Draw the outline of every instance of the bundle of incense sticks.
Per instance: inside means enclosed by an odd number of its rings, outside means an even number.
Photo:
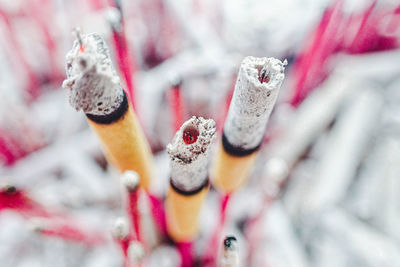
[[[267,266],[282,267],[377,266],[400,267],[398,188],[400,139],[399,130],[399,5],[381,0],[348,4],[349,0],[321,1],[253,1],[245,5],[238,0],[228,2],[163,0],[129,1],[76,0],[42,1],[0,1],[0,181],[0,266],[167,266]]]

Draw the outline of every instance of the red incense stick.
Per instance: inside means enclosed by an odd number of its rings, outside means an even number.
[[[45,236],[57,237],[62,239],[66,241],[78,242],[86,245],[90,247],[99,245],[104,244],[106,240],[105,236],[102,232],[84,229],[76,224],[70,220],[46,219],[42,219],[41,221],[37,221],[34,226],[34,230],[41,234]]]
[[[193,242],[179,242],[181,243],[177,243],[177,245],[179,252],[181,256],[181,267],[192,267],[194,263],[193,254],[192,252]]]
[[[154,220],[157,226],[160,233],[164,236],[167,234],[166,221],[164,206],[162,199],[152,194],[148,193],[147,195],[150,202],[151,210],[153,217]]]
[[[54,20],[51,3],[51,1],[40,1],[42,2],[34,1],[29,1],[29,10],[27,10],[27,14],[32,16],[37,23],[39,27],[38,28],[42,31],[46,48],[47,48],[49,59],[51,80],[52,78],[54,82],[56,82],[63,78],[59,65],[57,61],[58,55],[56,42],[51,32],[50,25],[49,21]]]
[[[174,133],[179,130],[180,127],[183,123],[185,121],[187,112],[186,107],[184,103],[181,86],[182,82],[181,79],[177,78],[176,80],[172,82],[172,85],[170,89],[167,93],[167,99],[169,103],[170,108],[172,112],[173,130]]]
[[[41,218],[43,223],[35,230],[40,230],[39,232],[45,235],[53,236],[57,236],[63,239],[83,243],[89,246],[97,245],[105,242],[105,237],[101,232],[82,228],[79,224],[64,214],[58,212],[52,211],[33,200],[23,191],[18,189],[13,186],[6,186],[0,190],[0,211],[8,209],[14,210],[26,218]]]
[[[129,215],[131,219],[134,231],[135,237],[137,240],[143,242],[140,229],[140,213],[138,207],[138,191],[133,191],[135,192],[129,192],[129,203],[128,205]]]
[[[0,9],[0,17],[4,22],[6,27],[5,27],[7,38],[13,47],[14,53],[18,61],[21,65],[27,76],[28,82],[26,90],[27,93],[26,100],[29,103],[35,99],[40,95],[39,81],[37,76],[30,65],[26,60],[23,54],[22,49],[14,34],[11,22],[8,15],[4,11]]]
[[[219,201],[220,205],[219,214],[220,216],[215,229],[211,237],[207,247],[203,256],[202,263],[205,266],[213,266],[216,264],[219,245],[222,238],[223,230],[226,220],[226,214],[227,210],[226,210],[231,194],[220,194],[220,199]]]
[[[342,31],[343,23],[343,16],[342,11],[343,0],[336,0],[333,5],[325,11],[321,20],[315,31],[313,33],[309,43],[307,44],[294,64],[292,73],[295,75],[295,88],[290,103],[292,106],[297,107],[311,91],[313,89],[326,78],[328,72],[327,67],[325,64],[327,58],[337,49],[343,35]]]
[[[19,213],[25,217],[47,217],[47,218],[60,215],[56,213],[48,211],[48,210],[38,203],[34,201],[23,191],[18,189],[13,186],[7,186],[1,189],[0,196],[0,211],[7,209],[11,209]]]
[[[128,96],[134,110],[135,110],[135,95],[134,86],[133,75],[136,69],[131,57],[125,32],[125,28],[122,10],[120,4],[115,4],[116,7],[119,13],[119,18],[117,21],[114,17],[110,22],[112,30],[112,42],[117,55],[117,65],[119,70],[124,78],[127,90]]]

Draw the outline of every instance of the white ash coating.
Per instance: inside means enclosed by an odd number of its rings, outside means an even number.
[[[128,191],[134,191],[138,188],[139,184],[140,181],[139,176],[136,172],[131,170],[126,170],[121,176],[122,183]]]
[[[115,220],[112,230],[112,234],[115,239],[119,240],[123,240],[129,237],[129,226],[128,222],[125,218],[121,217],[120,217]]]
[[[218,266],[219,267],[236,267],[240,266],[238,243],[236,240],[231,240],[230,247],[223,246],[222,254],[219,261]]]
[[[232,145],[245,149],[253,149],[262,142],[268,120],[278,96],[279,90],[282,84],[284,77],[284,67],[287,63],[285,59],[284,63],[277,59],[264,57],[259,58],[249,56],[242,61],[229,110],[224,129],[225,136]],[[258,78],[262,70],[269,76],[269,81],[261,83]]]
[[[66,54],[66,70],[67,78],[63,83],[63,87],[69,89],[70,93],[69,98],[70,104],[78,111],[82,109],[86,114],[101,115],[106,115],[111,113],[119,107],[123,100],[123,91],[120,84],[120,80],[112,64],[108,48],[100,35],[94,33],[81,36],[83,47],[83,51],[81,50],[79,41],[75,40],[72,49]]]
[[[122,23],[122,15],[120,11],[117,8],[113,7],[109,7],[106,11],[105,16],[107,20],[110,24],[113,29],[119,32],[121,32],[122,28],[121,21]]]
[[[201,117],[197,117],[193,116],[192,118],[185,122],[177,132],[171,143],[167,145],[167,151],[171,159],[171,177],[173,184],[181,190],[190,191],[199,188],[204,183],[207,178],[208,157],[211,145],[216,135],[216,125],[213,119],[205,119]],[[192,144],[186,145],[183,139],[184,130],[188,127],[193,127],[198,130],[199,134],[197,138],[197,141]]]
[[[143,246],[140,242],[136,241],[131,241],[131,242],[128,248],[128,255],[133,264],[141,261],[145,258],[146,254],[145,250]]]

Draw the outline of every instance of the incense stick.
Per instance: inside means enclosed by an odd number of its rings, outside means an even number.
[[[223,132],[223,136],[213,165],[212,176],[214,185],[220,190],[229,193],[239,188],[246,180],[254,161],[262,141],[267,123],[275,103],[284,78],[284,67],[286,63],[273,58],[260,58],[248,57],[243,60],[238,76],[237,81]]]
[[[216,132],[216,126],[213,120],[200,117],[193,117],[185,122],[176,134],[171,144],[167,145],[167,151],[171,159],[171,174],[170,185],[166,203],[166,207],[167,229],[170,236],[173,240],[180,243],[180,249],[182,257],[182,266],[191,266],[192,262],[191,258],[191,243],[198,234],[197,222],[201,206],[206,196],[208,189],[208,173],[207,171],[209,151]]]
[[[222,193],[221,202],[220,219],[210,240],[210,244],[207,249],[204,256],[203,261],[213,264],[216,258],[215,246],[220,238],[221,232],[225,223],[226,211],[230,194],[242,186],[246,181],[250,171],[253,166],[264,136],[265,131],[268,120],[277,99],[280,88],[284,78],[284,67],[287,63],[285,59],[284,63],[274,58],[264,58],[246,57],[242,62],[226,120],[224,126],[222,140],[218,148],[211,172],[213,183],[217,189]]]
[[[71,51],[67,54],[66,67],[67,79],[63,82],[63,87],[69,89],[70,93],[70,104],[77,110],[83,110],[87,117],[89,123],[93,130],[97,133],[101,140],[108,160],[118,167],[120,171],[131,170],[138,172],[141,186],[147,190],[150,187],[152,158],[149,146],[133,111],[122,89],[117,75],[111,61],[108,50],[103,39],[98,34],[83,35],[75,42]]]

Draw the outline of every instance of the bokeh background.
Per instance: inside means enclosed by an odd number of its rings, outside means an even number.
[[[77,26],[85,33],[98,32],[105,38],[124,87],[132,91],[136,112],[153,151],[156,173],[152,191],[162,198],[167,188],[169,167],[165,148],[182,122],[194,115],[215,119],[220,136],[240,63],[245,56],[265,56],[288,60],[285,79],[278,102],[269,122],[262,149],[248,185],[234,195],[228,210],[228,223],[224,232],[238,237],[242,266],[299,267],[357,266],[374,267],[400,266],[400,60],[400,6],[398,1],[340,0],[132,0],[117,1],[95,0],[0,0],[0,181],[2,185],[0,196],[0,266],[29,266],[122,266],[123,255],[110,233],[115,218],[124,215],[122,191],[116,170],[105,161],[97,138],[89,129],[83,113],[75,111],[68,103],[68,91],[62,88],[65,56],[75,38],[71,32]],[[179,254],[173,246],[157,234],[146,233],[154,248],[145,261],[145,266],[179,266]],[[212,188],[200,220],[201,235],[196,243],[197,256],[201,255],[218,217],[218,195]],[[150,215],[144,203],[142,213]]]

